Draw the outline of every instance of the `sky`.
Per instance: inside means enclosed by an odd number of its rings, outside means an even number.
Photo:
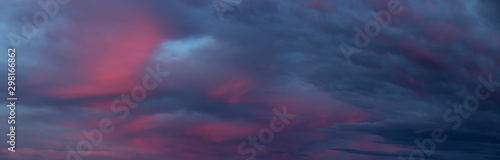
[[[496,160],[500,158],[500,41],[500,1],[491,0],[237,0],[40,0],[0,1],[0,45],[3,51],[15,46],[17,57],[16,153],[8,151],[8,107],[0,107],[1,160],[91,160],[275,160],[279,159],[302,160],[388,160],[424,159],[433,160]],[[7,72],[0,82],[7,84]],[[2,62],[6,66],[8,56],[4,55]]]

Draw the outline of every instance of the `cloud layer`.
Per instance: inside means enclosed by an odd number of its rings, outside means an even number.
[[[364,28],[366,24],[374,19],[369,12],[385,10],[390,0],[378,1],[359,0],[347,1],[305,0],[243,0],[241,4],[232,6],[234,10],[223,13],[224,21],[220,21],[211,1],[201,0],[133,1],[129,0],[89,1],[73,0],[59,8],[59,12],[44,25],[40,26],[36,35],[18,47],[19,120],[17,153],[0,150],[0,159],[25,160],[64,159],[67,153],[66,146],[76,147],[78,142],[87,138],[81,131],[99,128],[100,119],[109,118],[116,127],[112,133],[104,134],[102,143],[84,158],[96,160],[141,159],[149,160],[220,159],[247,159],[251,154],[238,154],[238,145],[268,126],[275,114],[273,108],[281,110],[286,106],[290,114],[297,115],[282,132],[274,133],[274,140],[256,153],[256,159],[312,159],[317,160],[336,159],[340,160],[357,159],[376,160],[395,159],[399,156],[408,157],[412,151],[419,148],[414,141],[431,138],[433,129],[441,128],[448,134],[446,142],[436,145],[436,151],[426,159],[500,159],[500,93],[492,92],[489,98],[480,102],[480,107],[464,120],[459,129],[452,129],[453,124],[443,121],[443,114],[469,95],[473,95],[480,82],[477,77],[492,75],[493,81],[500,81],[499,62],[500,31],[498,22],[500,3],[494,0],[460,1],[400,0],[402,12],[391,17],[390,23],[381,30],[362,51],[351,55],[351,63],[347,62],[339,46],[343,42],[354,45],[355,27]],[[119,119],[121,113],[111,111],[113,101],[132,91],[148,73],[146,66],[157,66],[170,72],[156,89],[147,92],[146,98],[138,103],[125,120]],[[7,33],[22,34],[22,16],[29,17],[41,9],[36,2],[17,1],[13,2],[1,2],[0,28]],[[11,42],[4,36],[0,41],[3,48],[10,46]],[[3,118],[8,113],[4,107],[0,114]],[[8,128],[3,122],[0,128]],[[0,140],[6,141],[5,135]]]

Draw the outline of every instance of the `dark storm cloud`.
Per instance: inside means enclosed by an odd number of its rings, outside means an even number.
[[[429,159],[471,158],[498,159],[500,135],[498,93],[493,93],[472,116],[466,119],[459,130],[453,130],[442,119],[443,112],[473,92],[478,83],[477,76],[487,77],[491,73],[495,82],[500,80],[498,49],[500,43],[497,19],[498,3],[494,1],[400,1],[405,10],[393,18],[360,54],[352,54],[352,64],[347,63],[339,47],[340,42],[353,43],[354,27],[362,27],[372,19],[370,12],[385,9],[388,1],[264,0],[245,0],[233,11],[224,14],[225,21],[221,22],[214,12],[211,1],[191,0],[150,1],[146,2],[124,1],[110,1],[96,7],[89,2],[75,0],[34,39],[29,42],[29,46],[21,48],[29,56],[20,60],[34,62],[21,67],[20,81],[31,89],[19,91],[26,99],[26,108],[39,108],[24,117],[25,121],[37,122],[32,131],[51,128],[55,131],[46,131],[38,136],[26,134],[21,137],[31,143],[22,145],[33,150],[27,155],[48,158],[54,157],[34,151],[55,150],[54,156],[64,156],[64,146],[75,144],[83,138],[79,130],[95,128],[101,118],[111,117],[118,128],[113,134],[105,135],[103,146],[95,148],[95,152],[88,158],[95,159],[240,159],[236,146],[267,125],[272,115],[272,109],[287,105],[298,117],[286,131],[275,135],[276,139],[257,155],[257,159],[395,159],[400,155],[407,157],[412,149],[418,149],[413,140],[430,138],[432,129],[439,127],[447,130],[448,140],[437,146],[437,150]],[[116,120],[120,113],[112,113],[109,108],[112,101],[131,91],[145,75],[144,67],[158,63],[172,72],[156,90],[152,90],[125,121]],[[20,10],[11,15],[18,18]],[[36,141],[42,137],[49,137],[44,141]],[[27,14],[33,11],[21,10]]]

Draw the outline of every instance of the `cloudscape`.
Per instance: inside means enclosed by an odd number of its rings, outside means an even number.
[[[0,3],[0,29],[2,33],[0,44],[4,54],[2,61],[5,68],[1,82],[4,87],[1,116],[0,160],[287,160],[483,160],[496,160],[500,159],[500,12],[500,1],[492,0],[143,0],[5,0]],[[15,94],[9,92],[15,81]]]

